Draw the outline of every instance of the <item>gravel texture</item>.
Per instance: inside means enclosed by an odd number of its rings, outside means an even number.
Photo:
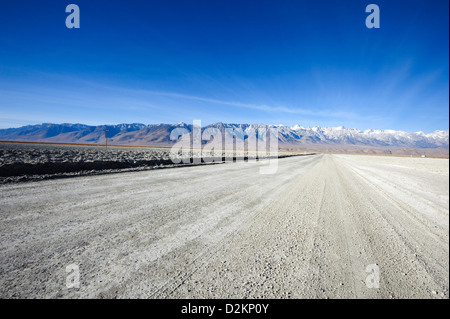
[[[197,165],[222,163],[228,161],[274,158],[275,154],[250,152],[242,152],[238,153],[230,151],[208,151],[193,150],[172,152],[170,148],[118,147],[67,145],[12,143],[0,143],[0,184],[15,182],[36,181],[50,179],[83,176],[155,169]],[[293,153],[280,152],[275,155],[281,158],[298,154]]]
[[[182,169],[154,170],[0,185],[0,298],[449,298],[449,187],[448,160],[442,159],[339,155],[316,155],[279,159],[276,174],[260,174],[260,168],[267,165],[267,161],[186,167]],[[76,264],[80,272],[80,288],[66,288],[66,266]],[[366,266],[375,264],[379,267],[379,288],[368,288]]]

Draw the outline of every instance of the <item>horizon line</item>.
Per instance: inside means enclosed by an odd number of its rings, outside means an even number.
[[[220,122],[216,122],[202,126],[202,128],[218,124],[231,125],[260,125],[278,127],[286,127],[291,129],[297,126],[303,129],[321,128],[323,129],[327,128],[355,130],[362,132],[370,130],[375,131],[381,131],[383,132],[390,131],[412,133],[420,133],[429,134],[437,132],[449,132],[449,129],[437,129],[431,132],[419,131],[410,131],[391,129],[377,129],[375,128],[361,129],[353,127],[347,127],[343,125],[337,126],[321,126],[319,125],[306,127],[299,124],[292,125],[290,126],[282,124],[275,124],[253,123],[238,123],[224,122],[218,121]],[[148,124],[137,122],[127,123],[125,122],[113,124],[96,124],[98,125],[91,124],[64,122],[60,123],[44,122],[37,124],[28,124],[20,126],[14,127],[0,128],[0,131],[4,130],[15,129],[19,129],[25,127],[31,126],[50,125],[82,125],[90,127],[112,126],[125,125],[143,125],[147,126],[164,125],[172,125],[174,126],[183,124],[184,125],[191,126],[195,124],[189,124],[181,121],[177,123],[148,123]]]

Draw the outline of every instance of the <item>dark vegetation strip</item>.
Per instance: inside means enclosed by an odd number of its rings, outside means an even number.
[[[0,177],[3,177],[3,182],[14,181],[18,179],[4,179],[10,177],[14,177],[25,176],[19,180],[30,180],[32,176],[42,176],[38,179],[47,179],[52,176],[67,177],[69,176],[66,174],[80,176],[92,175],[95,173],[114,173],[122,171],[144,170],[156,168],[161,168],[180,167],[207,164],[221,164],[231,160],[225,157],[218,157],[214,158],[202,158],[201,163],[194,163],[191,157],[188,163],[182,162],[178,164],[174,164],[171,159],[132,161],[104,161],[82,162],[51,162],[31,164],[27,163],[16,163],[0,166]],[[239,158],[233,157],[233,162],[240,161],[248,161],[249,157]],[[311,154],[298,154],[294,155],[281,155],[277,158],[306,155],[313,155]],[[273,158],[274,157],[267,157],[258,159],[257,160]]]

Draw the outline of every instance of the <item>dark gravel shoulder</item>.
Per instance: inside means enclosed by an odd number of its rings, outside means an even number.
[[[114,147],[108,148],[94,146],[43,145],[32,144],[0,144],[0,184],[31,181],[37,181],[47,179],[62,178],[115,173],[165,168],[184,167],[196,165],[219,164],[230,160],[232,158],[219,157],[203,158],[199,161],[194,161],[195,155],[178,163],[174,163],[170,157],[169,149],[125,148]],[[239,158],[233,157],[233,161],[241,160],[247,161],[250,157]],[[277,158],[287,157],[292,155],[281,155]]]

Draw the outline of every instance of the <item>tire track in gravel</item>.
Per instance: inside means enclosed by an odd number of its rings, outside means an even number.
[[[449,187],[441,180],[440,184],[434,183],[436,178],[445,179],[445,176],[436,176],[436,174],[424,175],[401,167],[397,168],[400,172],[393,170],[389,166],[373,167],[368,167],[352,160],[351,164],[347,163],[348,168],[358,174],[359,177],[370,182],[384,193],[388,194],[403,206],[407,206],[411,212],[422,223],[427,223],[426,218],[448,231],[449,230],[448,209],[449,205],[448,196]],[[441,195],[446,193],[446,196]]]
[[[140,296],[145,291],[145,296],[152,298],[166,298],[171,295],[204,266],[209,264],[210,260],[229,243],[230,238],[233,238],[245,229],[251,226],[254,221],[259,219],[260,211],[259,207],[263,207],[270,201],[266,200],[277,196],[282,193],[289,187],[289,183],[294,177],[307,171],[319,161],[320,156],[310,161],[307,161],[302,165],[291,170],[292,175],[285,184],[270,188],[263,194],[256,197],[266,199],[257,205],[253,199],[249,199],[243,203],[237,210],[239,213],[229,218],[229,222],[225,223],[220,229],[212,228],[208,231],[203,233],[197,238],[185,246],[179,247],[173,256],[184,261],[190,260],[179,266],[184,270],[166,277],[171,278],[153,291],[149,291],[144,283],[150,281],[141,272],[137,273],[126,283],[122,284],[122,287],[132,283],[141,282],[142,289],[137,292]],[[165,263],[158,260],[158,264],[151,264],[152,272],[161,272],[160,266]],[[166,264],[172,264],[173,261],[168,254],[161,259],[168,259]],[[185,252],[189,252],[189,257],[184,256]],[[231,197],[229,201],[234,201]],[[127,291],[127,296],[131,293]],[[204,244],[208,241],[208,245]],[[203,247],[202,251],[199,247]],[[180,255],[184,257],[179,258]]]
[[[186,282],[171,294],[164,297],[179,298],[191,297],[228,298],[241,298],[276,297],[297,298],[302,296],[301,292],[309,288],[307,275],[311,273],[311,253],[304,253],[313,251],[314,243],[318,230],[318,213],[321,209],[324,186],[324,178],[316,178],[319,172],[324,173],[322,160],[303,176],[297,178],[291,183],[288,191],[262,210],[259,215],[246,230],[234,238],[221,250],[217,251],[211,263],[207,264]],[[313,180],[313,186],[305,182]]]
[[[218,166],[186,168],[178,171],[121,174],[108,176],[51,181],[20,185],[3,186],[2,196],[5,203],[0,211],[3,221],[5,240],[0,250],[3,258],[0,269],[2,275],[2,295],[17,296],[95,297],[148,296],[167,282],[167,278],[183,277],[185,264],[239,225],[242,219],[258,207],[271,200],[271,194],[283,191],[284,184],[316,163],[319,157],[309,156],[300,160],[286,159],[280,161],[279,173],[275,176],[259,175],[259,168],[263,163],[235,163]],[[73,262],[78,263],[82,272],[82,286],[78,292],[66,292],[64,266]],[[22,218],[16,219],[11,216],[18,205]],[[145,279],[142,274],[152,275]]]
[[[435,298],[448,298],[448,238],[443,228],[440,237],[435,237],[433,225],[414,222],[408,207],[402,202],[391,198],[385,189],[375,187],[338,157],[324,156],[321,162],[308,173],[295,180],[289,192],[264,209],[264,213],[242,234],[234,239],[207,264],[175,290],[164,297],[174,298],[199,297],[240,298]],[[366,287],[366,266],[377,264],[380,270],[380,285],[379,289]],[[426,247],[426,249],[415,249],[413,245]],[[435,239],[445,239],[438,243]]]
[[[354,169],[354,164],[350,166],[342,161],[338,161],[340,168],[348,174],[342,174],[342,179],[349,189],[353,189],[349,194],[350,198],[344,202],[359,205],[354,209],[348,211],[353,212],[352,219],[358,222],[361,242],[365,242],[364,247],[371,248],[369,254],[371,261],[380,265],[380,289],[376,291],[384,298],[421,298],[448,297],[448,232],[441,228],[440,236],[436,236],[436,227],[430,224],[428,219],[417,219],[418,211],[413,211],[412,207],[397,199],[387,192],[360,175]],[[358,190],[365,190],[364,194]]]
[[[375,158],[366,163],[353,156],[319,155],[280,159],[276,175],[259,175],[260,164],[234,163],[220,165],[45,181],[12,185],[0,185],[0,297],[43,298],[53,297],[72,298],[402,298],[448,298],[449,272],[449,233],[443,218],[448,215],[448,183],[441,176],[394,165],[398,159],[390,158],[392,165],[378,165]],[[65,265],[78,263],[81,273],[81,289],[69,291],[65,286]],[[380,289],[369,289],[365,283],[367,265],[376,264],[380,267]]]

